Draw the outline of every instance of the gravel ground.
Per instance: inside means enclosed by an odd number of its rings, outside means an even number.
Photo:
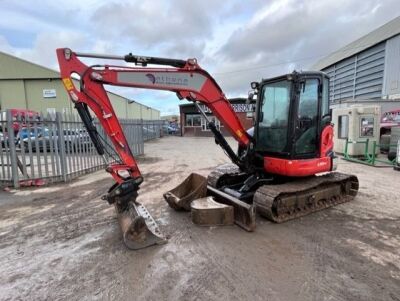
[[[188,213],[172,211],[162,198],[162,193],[172,188],[193,171],[207,175],[213,167],[229,160],[210,138],[191,138],[170,137],[146,143],[145,148],[146,155],[139,161],[145,180],[141,187],[139,199],[158,221],[163,232],[170,237],[168,244],[130,252],[123,245],[113,208],[99,198],[112,183],[111,176],[101,171],[81,178],[71,183],[41,188],[7,192],[0,192],[0,300],[283,300],[400,300],[400,173],[388,168],[376,168],[342,161],[338,170],[356,174],[360,181],[360,192],[354,201],[283,224],[274,224],[262,218],[258,219],[256,232],[248,233],[236,226],[220,227],[198,227],[192,224]]]

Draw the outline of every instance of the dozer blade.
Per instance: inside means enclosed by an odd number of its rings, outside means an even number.
[[[117,217],[123,236],[123,240],[125,244],[129,249],[136,250],[154,245],[163,244],[167,242],[166,238],[162,234],[153,218],[144,206],[132,199],[123,209],[115,202],[115,206]]]
[[[207,187],[207,195],[215,196],[214,197],[216,201],[223,204],[232,206],[234,209],[234,221],[237,225],[250,232],[254,231],[256,227],[256,213],[255,206],[246,203],[238,199],[209,185]]]

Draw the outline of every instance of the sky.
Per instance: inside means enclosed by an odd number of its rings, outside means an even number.
[[[244,1],[238,0],[225,1],[217,0],[143,0],[139,1],[81,0],[57,1],[53,0],[31,1],[0,0],[0,50],[58,71],[55,48],[68,47],[75,51],[122,55],[130,53],[147,56],[156,56],[183,59],[197,57],[200,66],[214,77],[228,97],[245,97],[250,89],[250,82],[291,72],[295,70],[307,70],[320,59],[400,15],[400,1],[396,0],[251,0]],[[112,87],[108,89],[160,110],[162,115],[177,114],[181,103],[173,93],[129,88]]]

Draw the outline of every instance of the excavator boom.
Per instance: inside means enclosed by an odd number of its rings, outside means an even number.
[[[65,87],[84,121],[90,121],[86,107],[90,108],[94,113],[110,138],[121,160],[120,164],[110,165],[107,171],[111,173],[118,183],[122,183],[125,178],[120,176],[122,170],[127,171],[131,178],[138,179],[141,175],[139,169],[125,137],[120,124],[105,90],[104,85],[122,86],[175,92],[179,98],[204,104],[212,111],[229,131],[239,144],[245,147],[249,144],[251,139],[243,127],[221,89],[212,77],[198,65],[196,59],[178,60],[163,58],[136,56],[131,54],[124,56],[99,55],[74,52],[67,48],[59,48],[57,53],[62,79]],[[136,67],[105,65],[88,66],[81,61],[79,57],[121,60],[141,65],[143,67]],[[99,153],[103,155],[101,144],[93,133],[92,137]],[[232,150],[226,150],[235,164],[240,162]],[[73,78],[74,73],[80,78],[80,90],[75,86]],[[144,68],[149,64],[172,66],[167,68]],[[230,147],[226,143],[223,147]]]

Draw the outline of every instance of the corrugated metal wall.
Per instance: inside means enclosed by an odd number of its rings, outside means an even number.
[[[400,35],[387,40],[386,44],[385,67],[385,72],[383,90],[383,95],[392,98],[399,98],[400,90]]]
[[[358,99],[378,99],[382,97],[382,91],[384,74],[385,56],[385,41],[372,47],[322,70],[328,74],[331,78],[330,83],[330,99],[332,103],[335,103],[343,100]]]

